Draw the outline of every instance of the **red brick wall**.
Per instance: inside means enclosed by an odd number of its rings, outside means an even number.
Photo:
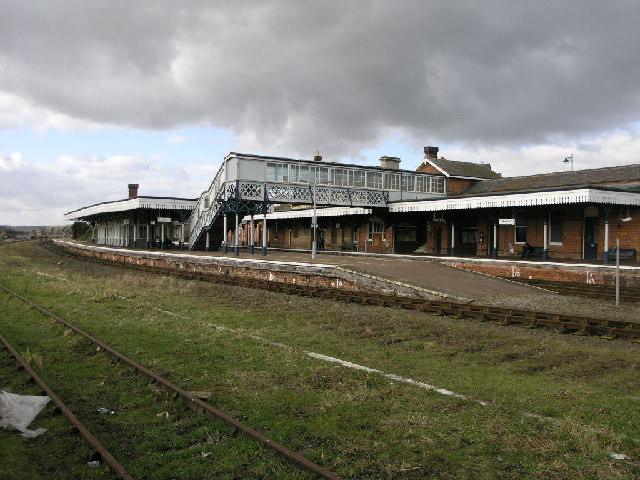
[[[505,278],[521,278],[547,280],[589,284],[610,285],[615,285],[615,273],[606,271],[596,271],[587,269],[574,271],[570,270],[557,268],[551,269],[532,266],[525,266],[516,264],[512,265],[484,264],[463,263],[455,262],[447,262],[447,264],[468,270]],[[640,287],[640,275],[633,273],[623,273],[621,275],[621,286]]]

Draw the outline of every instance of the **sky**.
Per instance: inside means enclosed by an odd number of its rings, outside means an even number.
[[[203,1],[191,0],[0,0],[0,225],[64,225],[64,213],[90,204],[127,198],[127,183],[139,183],[139,195],[194,198],[207,188],[225,155],[230,151],[309,159],[319,150],[326,160],[377,166],[380,155],[401,157],[401,168],[414,169],[422,160],[424,146],[439,146],[439,155],[451,160],[489,163],[506,177],[570,170],[564,159],[573,154],[575,170],[640,163],[640,0],[481,0],[265,0]]]

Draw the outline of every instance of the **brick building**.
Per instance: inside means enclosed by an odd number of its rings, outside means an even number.
[[[527,255],[558,259],[608,260],[618,239],[622,254],[633,259],[640,244],[640,165],[633,165],[515,177],[502,177],[487,164],[453,161],[437,157],[437,147],[425,147],[425,158],[415,170],[445,177],[446,195],[442,198],[388,202],[386,208],[335,208],[317,209],[319,248],[327,250],[352,250],[385,253],[404,253],[499,257]],[[292,209],[285,207],[266,216],[270,223],[268,241],[270,247],[310,249],[312,238],[311,220],[314,212],[309,208]],[[250,226],[245,224],[242,239],[250,239]],[[254,228],[261,229],[258,222]]]

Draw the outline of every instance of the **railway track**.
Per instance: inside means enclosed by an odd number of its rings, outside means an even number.
[[[276,452],[289,462],[297,467],[312,473],[318,478],[330,480],[340,480],[339,476],[327,470],[232,417],[230,414],[218,409],[160,376],[69,322],[61,318],[25,297],[5,286],[0,284],[0,290],[14,296],[34,309],[82,337],[101,350],[114,357],[116,361],[132,369],[142,376],[147,378],[151,384],[161,387],[180,398],[193,410],[207,413],[229,425],[233,432],[241,432]],[[127,480],[134,480],[76,417],[63,404],[51,388],[47,386],[18,354],[12,346],[0,334],[0,340],[15,358],[19,361],[22,368],[33,378],[46,394],[50,396],[87,441],[95,448],[99,455],[120,478]]]
[[[126,470],[101,443],[85,426],[74,414],[48,384],[43,381],[8,341],[4,336],[0,335],[0,341],[14,358],[18,364],[20,369],[24,371],[42,391],[42,393],[50,397],[55,404],[57,409],[63,414],[90,446],[94,452],[91,456],[92,461],[99,461],[104,462],[117,477],[126,480],[133,480],[133,478]]]
[[[238,277],[173,269],[164,267],[155,267],[119,262],[76,254],[60,247],[52,247],[63,255],[90,262],[166,275],[178,278],[211,282],[272,291],[296,295],[324,298],[353,303],[415,310],[431,314],[495,322],[505,325],[516,325],[526,328],[547,328],[563,333],[597,336],[608,339],[621,339],[640,343],[640,323],[587,317],[528,310],[453,302],[400,296],[371,291],[348,291],[319,287],[268,281],[254,278]]]
[[[569,295],[608,300],[615,300],[616,294],[614,285],[600,285],[544,280],[516,278],[510,278],[508,279],[521,283],[534,286],[565,295]],[[640,302],[640,288],[626,287],[620,286],[620,300],[626,302]]]

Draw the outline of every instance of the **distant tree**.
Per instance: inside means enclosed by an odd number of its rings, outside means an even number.
[[[85,222],[74,222],[71,227],[72,235],[72,239],[80,239],[84,236],[91,230],[91,226]]]

